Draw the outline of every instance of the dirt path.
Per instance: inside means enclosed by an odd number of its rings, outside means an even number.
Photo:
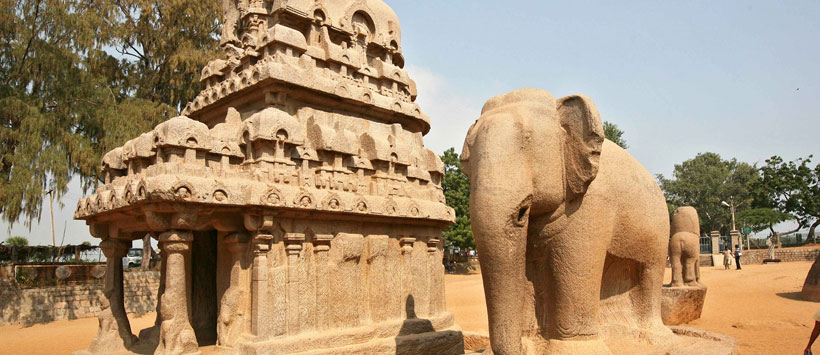
[[[801,354],[813,325],[812,315],[820,308],[820,303],[807,302],[799,299],[799,293],[806,274],[811,266],[811,262],[794,262],[771,265],[746,265],[742,271],[729,271],[707,268],[701,270],[703,282],[709,286],[702,318],[691,323],[693,326],[734,336],[739,341],[743,355],[788,354]],[[87,347],[97,330],[97,318],[87,318],[70,321],[59,321],[28,326],[17,325],[0,327],[0,353],[33,355],[46,354],[69,354],[73,351]],[[455,314],[457,323],[466,331],[486,331],[487,324],[482,282],[479,274],[466,275],[446,275],[446,296],[448,309]],[[143,316],[130,318],[135,333],[152,325],[155,318],[154,312]],[[666,282],[671,278],[667,269]],[[820,352],[820,344],[815,347]]]
[[[788,263],[765,265],[745,265],[741,271],[716,269],[710,267],[701,269],[702,280],[709,288],[707,294],[702,317],[688,325],[733,336],[739,341],[743,355],[801,354],[810,334],[813,323],[812,315],[820,308],[820,303],[809,302],[800,300],[800,291],[806,275],[811,266],[811,262],[793,262]],[[480,274],[466,275],[446,275],[447,308],[455,314],[457,323],[466,331],[487,331],[487,322]],[[664,279],[668,283],[671,278],[669,268]],[[815,349],[820,353],[820,344],[815,344]]]
[[[13,325],[0,327],[0,353],[6,354],[37,355],[70,354],[74,351],[87,348],[96,333],[98,326],[98,318],[82,318],[84,319],[56,321],[44,324],[27,325]],[[133,332],[137,333],[142,329],[153,325],[156,317],[154,312],[139,317],[135,316],[129,316]]]

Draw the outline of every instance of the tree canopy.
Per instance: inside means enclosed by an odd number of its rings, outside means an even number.
[[[469,211],[470,187],[469,178],[463,173],[461,163],[460,155],[456,153],[454,148],[449,148],[441,157],[445,167],[445,173],[442,185],[447,205],[451,207],[455,210],[456,222],[443,232],[444,239],[453,245],[458,247],[475,249],[475,243],[471,227]]]
[[[217,47],[219,5],[216,1],[193,2],[182,0],[149,1],[145,0],[0,0],[0,137],[0,216],[12,224],[22,219],[28,226],[39,217],[45,191],[53,189],[58,200],[66,193],[68,181],[75,176],[80,177],[84,190],[98,183],[100,161],[102,154],[177,114],[179,109],[199,91],[198,74]]]
[[[738,221],[751,228],[752,231],[756,233],[768,229],[773,230],[773,226],[779,223],[793,219],[789,214],[783,213],[771,208],[755,208],[742,211],[737,216]]]
[[[736,213],[750,207],[753,197],[752,186],[759,178],[757,169],[753,166],[735,159],[723,160],[717,153],[701,153],[694,158],[675,165],[672,180],[658,174],[658,179],[667,199],[667,203],[671,211],[680,206],[691,206],[697,209],[701,221],[701,231],[706,233],[710,231],[723,229],[726,233],[731,227],[731,209],[723,206],[720,202],[725,202],[734,208]]]
[[[629,148],[623,135],[625,133],[614,124],[606,121],[603,122],[605,138],[615,143],[624,149]]]
[[[766,164],[760,168],[761,178],[755,185],[756,193],[754,202],[757,207],[773,209],[784,215],[790,216],[798,225],[794,231],[780,234],[795,232],[805,226],[811,225],[808,238],[814,237],[816,227],[820,224],[820,163],[813,168],[810,166],[812,157],[799,158],[794,161],[784,161],[780,156],[773,156],[766,160]],[[775,234],[773,228],[771,234]]]
[[[7,238],[6,243],[7,244],[11,246],[21,247],[22,246],[28,246],[28,239],[24,237],[20,236],[15,236]]]

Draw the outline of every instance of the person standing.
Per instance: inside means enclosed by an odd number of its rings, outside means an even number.
[[[820,333],[820,310],[814,316],[815,323],[807,346],[804,350],[804,355],[811,355],[812,353],[811,348],[816,339]]]
[[[725,268],[725,270],[730,270],[730,268],[732,261],[733,255],[729,246],[726,246],[723,253],[724,258],[723,260],[723,264]]]
[[[735,245],[735,256],[736,266],[736,270],[741,270],[741,266],[740,259],[742,254],[739,245]]]

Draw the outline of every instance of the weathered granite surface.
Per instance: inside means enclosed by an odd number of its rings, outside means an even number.
[[[678,325],[687,323],[700,318],[702,311],[707,289],[707,287],[702,285],[695,286],[665,287],[662,290],[662,318],[665,325]]]

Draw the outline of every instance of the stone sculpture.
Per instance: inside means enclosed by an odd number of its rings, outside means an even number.
[[[669,244],[669,256],[672,272],[671,287],[687,286],[698,286],[700,279],[699,259],[700,251],[700,232],[699,219],[696,209],[690,206],[685,206],[677,209],[673,215],[671,225],[671,230],[672,234]]]
[[[807,301],[820,302],[820,255],[818,255],[811,267],[805,279],[804,284],[801,290],[801,298]]]
[[[462,352],[462,334],[444,305],[442,230],[454,221],[454,211],[445,205],[442,188],[443,164],[436,154],[424,147],[422,137],[430,130],[430,121],[415,102],[416,86],[404,69],[399,20],[383,0],[291,1],[225,0],[224,54],[203,67],[201,80],[205,88],[183,109],[183,116],[175,117],[104,155],[102,163],[106,183],[78,203],[75,217],[87,221],[94,236],[100,238],[108,259],[106,294],[111,307],[101,314],[100,333],[87,351],[99,353],[122,350],[171,354],[195,352],[198,345],[213,343],[228,353],[338,353],[449,354]],[[135,345],[122,304],[122,266],[116,253],[147,233],[158,239],[163,259],[156,326],[142,331]]]
[[[700,268],[699,264],[700,248],[700,232],[699,217],[695,208],[688,206],[677,208],[672,217],[671,228],[671,236],[669,244],[669,256],[672,274],[670,285],[662,289],[662,318],[665,325],[677,325],[687,323],[696,319],[700,318],[702,311],[707,289],[700,281]]]
[[[592,101],[584,95],[573,95],[556,100],[547,92],[535,89],[521,89],[491,99],[484,105],[481,116],[469,130],[462,154],[464,168],[471,181],[470,216],[479,254],[488,312],[492,351],[496,354],[589,354],[610,353],[603,338],[626,336],[662,342],[673,333],[661,323],[660,298],[669,231],[669,220],[665,199],[654,178],[624,150],[604,138],[602,122]]]

